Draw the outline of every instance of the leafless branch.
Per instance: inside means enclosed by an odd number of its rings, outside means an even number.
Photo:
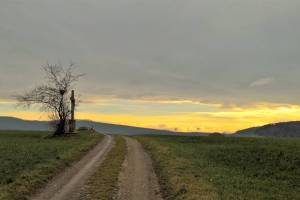
[[[20,104],[30,107],[32,105],[38,104],[41,108],[43,110],[51,113],[51,119],[56,122],[56,134],[64,134],[66,130],[66,125],[71,114],[70,107],[70,102],[69,100],[70,92],[75,82],[77,82],[84,74],[74,74],[74,65],[72,64],[66,68],[65,68],[60,65],[51,65],[47,63],[43,68],[46,75],[46,84],[37,87],[28,92],[26,92],[22,95],[15,96]]]

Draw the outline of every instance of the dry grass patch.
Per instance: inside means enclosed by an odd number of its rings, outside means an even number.
[[[116,195],[118,191],[118,179],[127,151],[126,144],[125,140],[121,137],[115,137],[115,144],[111,151],[108,154],[105,160],[102,164],[97,171],[88,182],[84,192],[85,199],[90,200],[113,200]]]

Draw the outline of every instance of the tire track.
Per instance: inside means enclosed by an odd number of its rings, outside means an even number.
[[[158,181],[152,166],[152,162],[148,154],[145,152],[140,143],[133,139],[125,137],[127,145],[128,151],[127,156],[123,165],[123,169],[121,173],[119,178],[120,182],[120,189],[118,195],[118,200],[162,200],[159,186]]]
[[[88,153],[78,162],[57,176],[43,189],[36,195],[30,199],[35,200],[76,200],[80,198],[80,188],[82,188],[88,179],[95,171],[104,160],[106,155],[111,149],[114,143],[114,140],[112,136],[107,135],[101,142]]]

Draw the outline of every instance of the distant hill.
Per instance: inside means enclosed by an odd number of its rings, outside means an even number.
[[[260,127],[256,127],[238,131],[235,134],[235,136],[243,136],[248,137],[255,136],[274,137],[300,137],[300,121],[295,121],[293,122],[284,122],[272,124],[265,125]]]
[[[3,130],[31,130],[35,131],[44,130],[49,130],[49,123],[44,121],[32,121],[22,120],[17,118],[9,117],[1,117],[0,115],[0,129]]]
[[[185,133],[169,131],[165,130],[161,130],[146,128],[134,127],[130,126],[120,125],[105,123],[91,121],[85,120],[77,120],[77,127],[85,126],[90,127],[94,127],[98,132],[103,133],[109,134],[130,135],[146,135],[150,134],[159,135],[175,135],[196,136],[205,136],[209,134],[205,133]],[[0,117],[0,130],[21,130],[46,131],[50,129],[48,121],[34,121],[24,120],[16,118],[10,117]]]

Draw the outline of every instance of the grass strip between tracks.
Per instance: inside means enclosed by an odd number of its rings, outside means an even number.
[[[118,191],[118,180],[119,176],[127,151],[126,142],[122,137],[118,136],[115,139],[115,144],[111,151],[108,154],[105,160],[102,164],[97,171],[88,182],[85,191],[85,199],[90,200],[113,200],[116,195]]]

